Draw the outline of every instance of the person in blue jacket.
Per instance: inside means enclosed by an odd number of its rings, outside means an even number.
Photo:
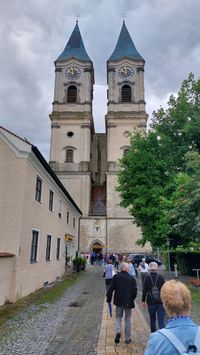
[[[167,329],[177,337],[187,350],[189,350],[189,347],[193,346],[197,332],[199,327],[194,323],[190,317],[191,303],[191,297],[189,289],[185,286],[182,282],[174,280],[169,281],[165,282],[161,289],[161,298],[166,312],[168,316],[168,322],[165,329],[152,333],[149,337],[146,349],[144,355],[175,355],[180,354],[175,347],[165,335],[161,333],[163,330]]]

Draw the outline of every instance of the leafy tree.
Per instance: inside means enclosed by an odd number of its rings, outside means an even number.
[[[169,215],[171,219],[171,226],[172,230],[181,237],[182,243],[184,245],[191,241],[198,243],[200,242],[200,154],[197,152],[188,152],[185,157],[186,163],[186,173],[182,173],[176,176],[177,187],[175,191],[171,196],[172,206],[171,210],[169,211]]]
[[[184,81],[177,97],[171,96],[169,100],[167,109],[160,108],[158,111],[153,113],[153,120],[150,129],[147,133],[137,132],[131,137],[130,145],[131,143],[130,151],[120,160],[121,166],[121,170],[118,177],[118,188],[121,198],[121,206],[129,209],[129,211],[137,225],[141,227],[142,231],[142,238],[137,242],[143,245],[148,241],[154,246],[162,245],[168,237],[176,244],[182,244],[180,232],[177,228],[171,228],[175,223],[170,212],[173,208],[173,200],[172,196],[177,190],[179,183],[177,176],[180,172],[184,173],[186,167],[184,158],[186,153],[193,150],[200,151],[200,80],[195,81],[193,74],[190,74],[187,80]]]

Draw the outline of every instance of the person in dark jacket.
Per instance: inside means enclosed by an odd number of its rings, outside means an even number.
[[[152,290],[154,286],[157,286],[158,290],[160,291],[162,287],[165,282],[163,276],[157,273],[158,269],[158,264],[152,261],[149,265],[149,275],[145,277],[143,288],[142,296],[143,308],[144,309],[147,302],[148,308],[148,310],[150,318],[150,324],[151,332],[155,332],[156,330],[156,314],[157,316],[159,328],[160,329],[165,327],[164,320],[164,309],[162,301],[160,297],[159,296],[157,300],[153,295]]]
[[[111,303],[113,293],[114,291],[114,303],[116,307],[116,330],[115,343],[119,343],[121,335],[121,325],[122,321],[123,313],[125,313],[125,342],[130,344],[131,340],[131,309],[135,307],[134,301],[137,295],[137,285],[135,280],[133,276],[129,275],[129,264],[124,262],[120,266],[120,272],[114,275],[112,280],[110,284],[106,295],[107,297],[107,303]]]

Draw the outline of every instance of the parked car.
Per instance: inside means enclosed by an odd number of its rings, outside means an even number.
[[[142,262],[142,258],[145,258],[146,262],[147,263],[149,264],[151,262],[156,262],[159,266],[163,263],[158,259],[156,258],[151,255],[147,254],[131,254],[127,257],[131,258],[132,263],[137,267],[139,266],[140,262]]]

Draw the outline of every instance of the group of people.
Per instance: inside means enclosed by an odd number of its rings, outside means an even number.
[[[155,354],[160,355],[182,354],[185,349],[185,353],[200,351],[200,328],[190,319],[191,297],[189,289],[180,281],[174,280],[165,281],[163,277],[159,272],[157,263],[152,262],[148,265],[144,258],[136,270],[129,258],[122,261],[118,270],[113,266],[113,261],[109,259],[104,271],[105,278],[107,303],[111,303],[114,292],[114,304],[116,307],[116,333],[114,341],[117,345],[121,341],[122,325],[122,319],[125,314],[125,341],[127,344],[131,342],[131,311],[135,306],[135,301],[137,293],[136,271],[140,271],[142,284],[142,306],[144,310],[147,305],[150,318],[150,325],[151,333],[146,348],[145,355],[151,355]],[[156,332],[156,316],[158,321],[158,329]],[[164,318],[168,318],[166,323]]]

